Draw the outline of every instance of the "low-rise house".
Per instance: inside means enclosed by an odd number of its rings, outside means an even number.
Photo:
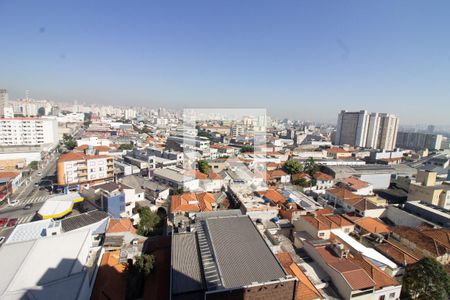
[[[403,226],[392,227],[392,233],[391,237],[407,247],[419,252],[424,256],[433,258],[445,265],[450,263],[450,230],[442,228],[415,228]]]
[[[380,220],[376,218],[366,217],[365,217],[354,221],[355,225],[355,231],[361,235],[376,234],[382,235],[384,236],[388,235],[391,231],[389,227]]]
[[[295,231],[304,231],[314,238],[326,239],[330,239],[331,235],[333,229],[342,229],[344,232],[349,233],[353,231],[355,226],[351,222],[339,215],[329,214],[318,214],[316,215],[309,215],[301,216],[293,222],[294,228],[295,226]]]
[[[402,286],[399,282],[384,272],[376,265],[369,259],[361,255],[357,254],[351,256],[350,261],[363,268],[370,277],[375,283],[374,291],[372,295],[371,295],[374,300],[384,299],[388,300],[389,299],[400,299],[401,290]]]
[[[351,158],[352,156],[352,152],[351,152],[339,147],[334,147],[327,149],[327,156],[336,159],[342,159]]]
[[[349,177],[340,181],[337,185],[339,187],[345,188],[354,193],[357,195],[360,195],[364,196],[373,195],[373,186],[367,182],[359,179],[355,177]]]
[[[186,175],[192,176],[199,180],[199,183],[200,187],[203,191],[212,192],[217,192],[221,190],[224,184],[224,180],[222,179],[221,175],[212,171],[208,172],[208,174],[203,173],[198,170],[194,170],[187,172]]]
[[[280,169],[278,169],[271,171],[267,171],[266,174],[267,181],[272,184],[283,183],[289,183],[291,179],[291,176],[287,173],[284,171]]]
[[[180,221],[187,221],[193,218],[197,213],[202,212],[210,212],[216,210],[218,206],[215,198],[213,194],[204,192],[198,193],[189,192],[179,195],[175,195],[171,196],[170,217],[173,223],[177,226]],[[188,219],[183,219],[184,215],[188,217]]]
[[[184,174],[184,170],[176,168],[168,168],[164,169],[158,169],[154,170],[152,177],[154,181],[158,182],[158,183],[167,185],[171,187],[172,189],[176,191],[180,189],[188,191],[194,191],[199,189],[199,180],[192,176]]]
[[[136,202],[144,200],[144,191],[141,189],[136,190],[124,184],[120,184],[112,182],[96,186],[95,189],[96,193],[100,194],[100,200],[102,208],[109,213],[115,218],[127,217],[131,217],[133,214],[133,210],[136,206]]]
[[[316,184],[314,190],[317,193],[324,193],[324,191],[328,189],[333,187],[334,183],[334,181],[333,177],[327,174],[320,172],[316,172],[313,176],[314,180],[315,178]]]
[[[314,285],[308,277],[294,261],[291,255],[287,252],[281,252],[275,255],[287,273],[298,279],[299,283],[297,286],[295,300],[312,300],[325,299],[321,293]]]
[[[371,296],[374,295],[376,283],[362,267],[356,264],[349,259],[349,251],[341,244],[334,244],[330,242],[320,241],[305,241],[304,248],[308,254],[326,273],[329,278],[323,278],[323,280],[330,280],[336,288],[339,294],[342,299],[376,299]]]
[[[270,200],[262,198],[254,193],[253,189],[245,185],[237,184],[231,184],[228,188],[228,193],[230,197],[231,204],[234,206],[240,206],[242,213],[248,215],[253,220],[258,220],[258,219],[262,221],[271,220],[278,217],[279,209],[278,207],[272,204]]]
[[[341,209],[346,213],[353,213],[360,216],[381,217],[386,208],[377,206],[376,204],[369,200],[353,193],[346,189],[342,188],[335,188],[327,190],[325,194],[325,198],[328,202],[328,204],[332,205]]]

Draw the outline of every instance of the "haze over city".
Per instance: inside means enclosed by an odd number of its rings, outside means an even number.
[[[342,109],[392,112],[400,117],[402,125],[421,124],[449,125],[447,111],[450,92],[450,3],[446,1],[350,1],[342,2],[308,1],[144,1],[79,1],[71,3],[58,1],[0,1],[0,35],[2,39],[0,50],[0,86],[9,90],[10,99],[23,98],[27,89],[35,99],[105,104],[177,108],[192,107],[266,107],[273,116],[336,123],[336,114]]]

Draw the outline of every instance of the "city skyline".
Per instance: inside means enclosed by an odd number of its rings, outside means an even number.
[[[286,2],[282,6],[263,1],[242,3],[208,2],[196,1],[188,4],[156,2],[123,5],[118,2],[99,3],[19,2],[0,2],[0,9],[9,12],[0,19],[0,32],[7,42],[0,57],[3,71],[0,75],[1,86],[9,91],[11,99],[24,96],[26,90],[30,90],[33,97],[59,101],[74,101],[103,104],[147,106],[177,108],[246,107],[269,108],[275,117],[335,123],[337,112],[343,109],[354,111],[364,110],[392,113],[399,116],[402,124],[425,124],[448,125],[445,109],[450,91],[448,84],[450,60],[448,51],[450,42],[442,38],[448,35],[450,21],[447,17],[450,4],[438,1],[434,6],[419,1],[363,3]],[[429,115],[422,114],[426,106]],[[16,22],[19,17],[27,22]],[[417,22],[418,17],[427,22]]]

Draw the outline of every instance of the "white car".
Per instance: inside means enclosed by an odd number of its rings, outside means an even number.
[[[38,171],[37,174],[38,176],[42,176],[42,172],[40,171]]]
[[[14,206],[18,204],[18,200],[12,200],[9,204],[10,206]]]

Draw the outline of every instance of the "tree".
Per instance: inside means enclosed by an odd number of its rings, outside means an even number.
[[[151,212],[150,208],[146,207],[144,207],[138,210],[140,219],[137,232],[140,235],[145,236],[149,236],[155,233],[157,226],[160,222],[160,220],[159,216],[155,213]]]
[[[210,173],[209,172],[210,167],[209,165],[206,161],[202,160],[201,160],[199,161],[198,162],[198,170],[203,173],[206,174]]]
[[[253,152],[254,152],[254,147],[250,145],[246,145],[242,146],[242,147],[240,151],[242,152],[240,153]]]
[[[405,298],[414,299],[429,299],[442,300],[447,299],[450,294],[450,277],[441,264],[434,259],[426,257],[422,259],[418,262],[407,266],[405,274],[403,278],[402,294]]]
[[[300,178],[300,179],[293,181],[294,186],[295,185],[298,185],[302,187],[307,187],[309,186],[309,182],[305,180],[307,179],[304,178]]]
[[[92,120],[92,112],[87,112],[89,113],[84,113],[84,126],[87,127],[92,123],[91,118]]]
[[[44,107],[40,107],[37,112],[38,116],[43,116],[47,113],[46,112]]]
[[[32,161],[31,163],[30,161],[29,167],[34,170],[36,170],[38,167],[38,161]]]
[[[320,167],[317,165],[312,157],[309,157],[306,161],[304,167],[304,171],[308,173],[311,177],[312,176],[317,172],[319,171]]]
[[[72,136],[67,134],[63,134],[63,141],[65,146],[68,150],[72,150],[77,146],[77,142],[76,141]]]
[[[155,257],[152,255],[146,254],[142,254],[144,255],[137,256],[135,257],[135,261],[133,264],[133,268],[138,272],[144,275],[144,276],[148,276],[152,271],[154,267]]]
[[[132,145],[134,144],[121,144],[119,147],[120,150],[132,150],[134,146]]]
[[[65,146],[68,150],[72,150],[77,146],[77,142],[72,138],[73,139],[70,139],[66,141],[65,142]]]
[[[303,166],[299,161],[290,159],[291,160],[287,160],[284,165],[284,169],[287,173],[291,174],[295,174],[302,171],[303,170]]]

